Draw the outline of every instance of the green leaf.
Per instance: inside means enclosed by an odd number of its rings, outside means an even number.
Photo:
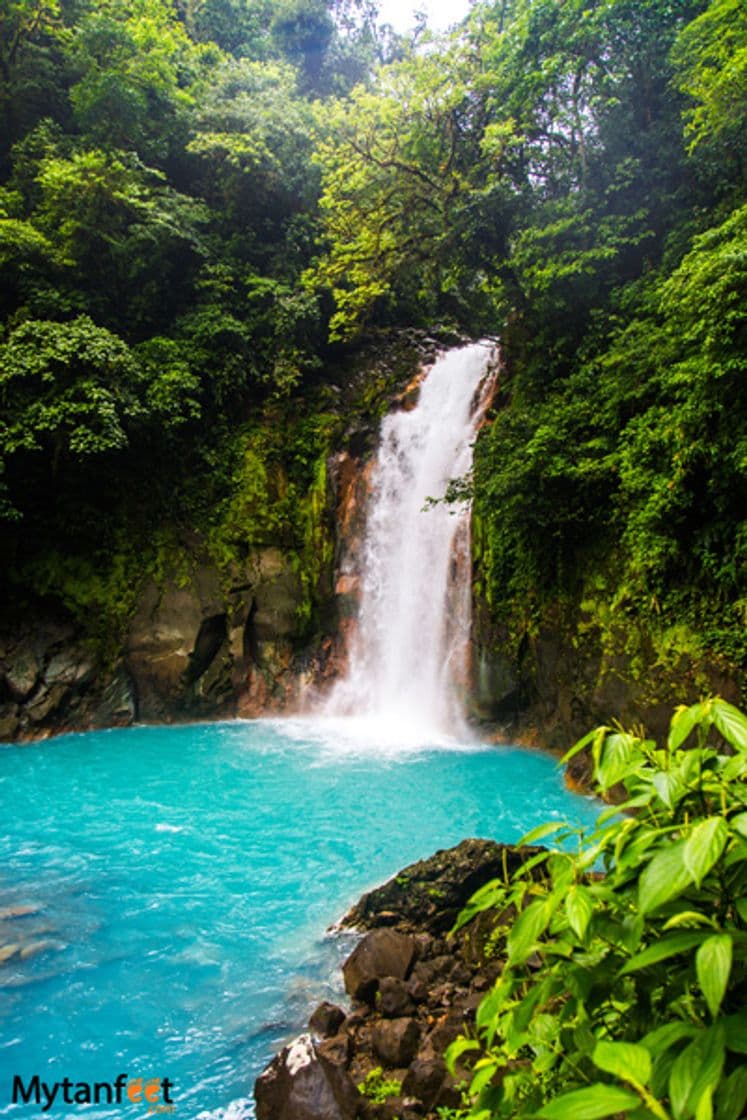
[[[698,980],[712,1016],[716,1016],[723,1000],[727,988],[732,962],[732,938],[727,934],[719,934],[708,938],[699,948],[696,955],[696,969]]]
[[[716,924],[714,919],[698,911],[689,910],[679,912],[674,915],[665,922],[662,928],[665,931],[683,926],[707,926],[714,928]]]
[[[716,1099],[718,1120],[740,1120],[745,1114],[747,1103],[747,1063],[735,1070],[719,1084],[716,1094]]]
[[[712,714],[713,722],[727,742],[736,749],[743,752],[747,752],[747,717],[735,707],[722,699],[713,699],[712,704]]]
[[[721,817],[710,817],[697,823],[685,842],[683,857],[685,867],[698,886],[718,860],[728,840],[728,829],[725,820]]]
[[[466,1052],[476,1051],[480,1049],[480,1045],[476,1040],[463,1037],[459,1037],[448,1046],[444,1054],[444,1059],[448,1069],[454,1076],[456,1064],[460,1057]]]
[[[708,931],[699,930],[674,934],[655,942],[628,960],[620,971],[620,976],[635,972],[689,950],[703,942],[708,935]]]
[[[511,994],[511,984],[504,979],[500,979],[493,988],[481,1001],[477,1010],[476,1019],[476,1026],[481,1029],[488,1026],[498,1014]]]
[[[685,1038],[692,1038],[697,1032],[697,1028],[692,1024],[680,1020],[663,1025],[650,1032],[640,1042],[654,1057],[662,1054],[675,1044]]]
[[[704,1093],[712,1091],[719,1081],[725,1057],[725,1033],[723,1024],[719,1023],[705,1030],[702,1030],[674,1061],[670,1075],[669,1084],[670,1103],[676,1120],[693,1115]]]
[[[739,835],[746,839],[747,839],[747,812],[743,812],[732,818],[729,822],[730,827],[734,829]]]
[[[455,933],[474,918],[476,914],[495,907],[503,903],[506,893],[506,886],[499,880],[491,880],[478,889],[472,896],[461,911],[450,933]]]
[[[651,1055],[644,1046],[626,1042],[609,1042],[605,1040],[598,1042],[592,1056],[595,1066],[622,1080],[627,1081],[636,1086],[645,1086],[651,1077]]]
[[[645,914],[656,909],[683,891],[693,877],[684,862],[684,851],[685,841],[680,840],[657,852],[640,876],[638,893],[639,909]]]
[[[566,897],[565,907],[570,926],[579,939],[583,940],[594,910],[594,903],[590,892],[584,886],[576,885],[571,888]]]
[[[499,1067],[497,1062],[491,1059],[480,1059],[475,1066],[475,1072],[470,1085],[470,1093],[476,1096],[489,1084],[496,1073]]]
[[[546,822],[525,834],[517,843],[517,847],[520,847],[533,844],[549,835],[568,827],[567,822]]]
[[[670,723],[670,728],[667,745],[670,751],[676,750],[690,734],[694,727],[708,717],[710,704],[706,702],[693,705],[689,707],[679,707],[675,712]]]
[[[602,788],[606,791],[629,774],[632,768],[636,770],[639,764],[638,760],[633,761],[634,755],[634,747],[637,741],[632,736],[622,733],[612,733],[606,739],[598,768],[598,777]]]
[[[581,751],[596,739],[603,738],[607,733],[609,729],[605,726],[601,726],[593,729],[576,742],[565,754],[560,761],[561,765],[565,765]]]
[[[590,1087],[572,1091],[554,1099],[540,1109],[536,1114],[544,1120],[600,1120],[620,1112],[629,1112],[640,1104],[638,1097],[618,1087],[604,1084],[597,1084]]]
[[[670,809],[679,801],[686,792],[686,788],[678,774],[672,771],[658,771],[653,778],[653,784],[661,801]]]
[[[733,1052],[747,1055],[747,1011],[742,1011],[727,1017],[723,1020],[726,1032],[727,1044],[727,1048]]]
[[[547,927],[551,916],[551,909],[546,899],[538,899],[530,904],[520,915],[513,927],[507,941],[508,959],[509,964],[522,963],[531,953],[538,939]]]
[[[713,1120],[713,1088],[709,1087],[704,1091],[699,1100],[695,1112],[695,1120]]]

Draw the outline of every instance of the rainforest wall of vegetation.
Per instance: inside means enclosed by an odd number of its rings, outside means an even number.
[[[517,644],[565,603],[580,642],[586,626],[613,643],[646,632],[645,661],[689,655],[734,669],[746,659],[747,349],[747,12],[741,0],[510,0],[477,3],[455,34],[437,39],[421,25],[408,40],[382,25],[368,0],[3,0],[0,46],[0,314],[0,506],[4,593],[13,604],[52,599],[115,639],[144,570],[156,571],[184,534],[200,534],[218,559],[267,542],[302,549],[319,465],[349,417],[339,414],[356,347],[404,326],[501,337],[505,362],[492,422],[478,440],[474,475],[453,487],[474,497],[478,591],[493,618]],[[359,386],[356,408],[371,402]]]

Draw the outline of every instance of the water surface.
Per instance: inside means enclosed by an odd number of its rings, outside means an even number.
[[[68,736],[38,745],[0,748],[0,910],[27,905],[36,912],[0,921],[0,945],[15,942],[32,948],[30,956],[0,965],[0,1116],[39,1116],[38,1107],[10,1105],[12,1076],[111,1082],[122,1071],[132,1077],[170,1077],[179,1118],[229,1108],[225,1116],[249,1115],[252,1082],[279,1044],[303,1025],[318,999],[338,995],[337,965],[349,946],[324,932],[364,890],[390,877],[408,863],[472,835],[512,841],[539,822],[556,817],[591,823],[596,806],[565,789],[553,758],[524,750],[397,742],[396,728],[378,736],[351,723],[266,720],[176,727],[144,727]],[[45,1116],[143,1117],[143,1106],[61,1106]]]

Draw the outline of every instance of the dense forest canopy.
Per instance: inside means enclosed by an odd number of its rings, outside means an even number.
[[[600,619],[644,620],[672,641],[734,664],[744,661],[747,436],[745,421],[747,230],[747,12],[741,0],[482,0],[450,35],[435,38],[421,25],[409,40],[381,25],[371,0],[0,0],[0,256],[3,272],[0,348],[0,498],[6,571],[13,593],[54,594],[76,609],[120,607],[128,570],[168,525],[193,527],[228,549],[300,531],[288,498],[312,485],[315,459],[324,449],[329,361],[378,331],[408,325],[501,336],[506,358],[495,420],[478,441],[473,488],[480,585],[494,612],[520,631],[547,600],[574,596]],[[267,481],[278,461],[289,484],[280,496]]]

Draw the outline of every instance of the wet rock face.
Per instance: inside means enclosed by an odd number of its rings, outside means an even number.
[[[342,1065],[330,1060],[320,1053],[310,1035],[306,1034],[299,1037],[281,1051],[255,1082],[255,1097],[257,1109],[257,1120],[355,1120],[360,1099],[356,1087]]]
[[[0,636],[0,741],[41,737],[53,732],[89,727],[116,726],[132,722],[137,712],[137,703],[130,678],[121,666],[104,665],[99,657],[91,650],[70,620],[60,615],[56,616],[40,608],[24,620],[9,620]]]

